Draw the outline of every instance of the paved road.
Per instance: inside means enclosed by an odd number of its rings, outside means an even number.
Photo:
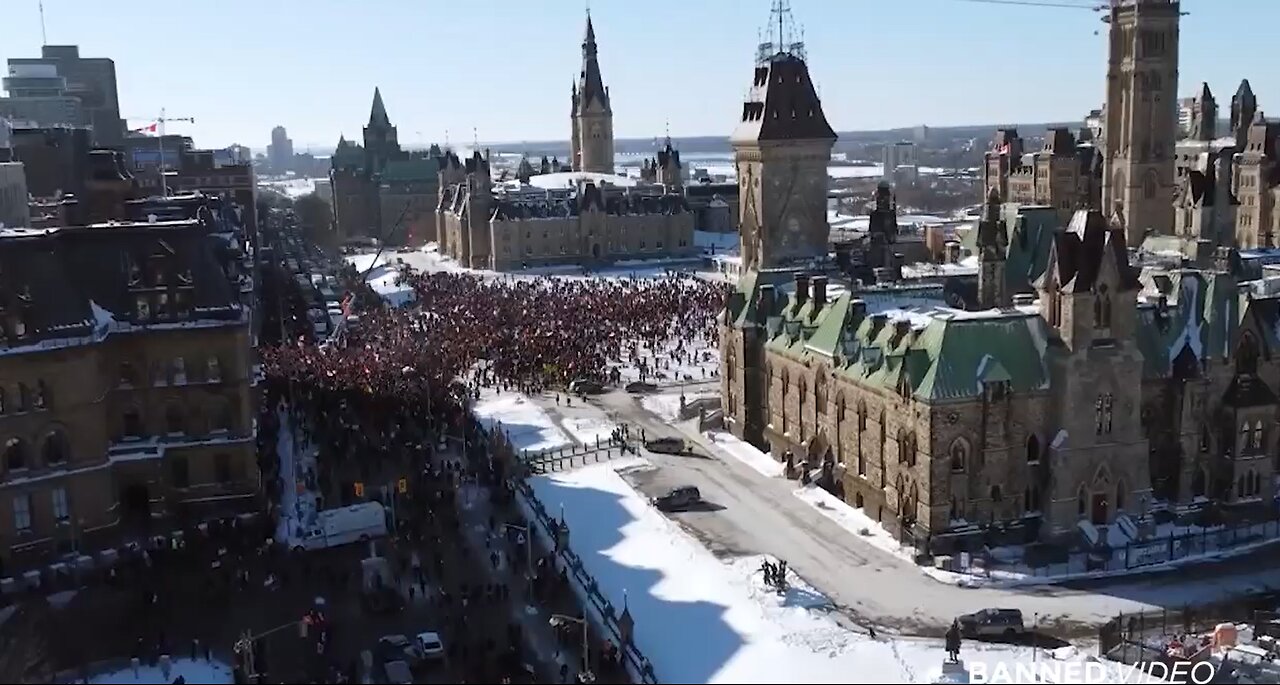
[[[1093,633],[1093,627],[1118,613],[1215,601],[1280,585],[1280,550],[1171,573],[1056,586],[997,589],[960,588],[933,580],[909,563],[869,545],[792,495],[797,484],[780,478],[768,478],[721,451],[697,434],[694,422],[670,425],[640,408],[636,398],[618,390],[592,398],[589,407],[558,408],[560,416],[604,411],[617,420],[644,428],[648,437],[669,435],[697,439],[710,458],[645,455],[659,468],[630,476],[637,488],[649,495],[680,485],[696,485],[714,508],[674,516],[713,551],[725,554],[765,553],[782,559],[845,610],[853,622],[918,634],[939,634],[957,614],[992,606],[1020,608],[1027,617],[1038,616],[1042,628],[1062,637],[1079,637]],[[550,396],[544,402],[556,409]]]

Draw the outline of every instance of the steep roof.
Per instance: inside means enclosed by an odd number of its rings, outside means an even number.
[[[582,65],[574,97],[574,112],[580,114],[588,111],[595,102],[603,112],[611,112],[608,92],[604,86],[598,61],[596,38],[589,11],[586,20],[585,36],[582,45]]]
[[[1055,273],[1064,291],[1082,292],[1091,288],[1109,260],[1119,274],[1119,287],[1124,290],[1135,290],[1141,288],[1137,276],[1129,263],[1123,230],[1111,226],[1101,213],[1096,210],[1078,210],[1073,216],[1066,230],[1056,234],[1050,258],[1050,267]]]
[[[375,91],[371,108],[368,126],[373,127],[377,126],[386,127],[391,126],[379,88],[375,87]]]
[[[439,165],[436,158],[426,157],[412,157],[405,159],[389,160],[384,167],[380,176],[383,181],[401,182],[432,181],[436,179],[439,172]]]
[[[810,78],[806,63],[799,56],[781,51],[755,67],[752,87],[743,105],[739,122],[730,139],[733,143],[778,140],[836,140],[837,136],[825,118],[819,98]]]

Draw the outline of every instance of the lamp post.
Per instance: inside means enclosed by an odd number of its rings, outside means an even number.
[[[533,577],[532,566],[532,555],[531,540],[532,536],[528,527],[518,525],[509,523],[503,525],[509,530],[514,529],[520,531],[523,535],[525,543],[526,561],[526,575],[531,581]]]
[[[582,674],[584,682],[590,682],[589,642],[588,629],[588,623],[585,617],[581,618],[562,614],[552,614],[548,623],[553,627],[559,627],[569,622],[575,623],[582,626],[582,652],[583,661]]]

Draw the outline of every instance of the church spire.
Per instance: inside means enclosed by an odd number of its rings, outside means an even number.
[[[390,127],[390,122],[379,90],[376,86],[368,125],[371,127],[378,126]]]
[[[598,103],[601,111],[606,112],[611,112],[607,88],[604,87],[597,56],[597,46],[595,32],[589,11],[586,18],[585,36],[582,45],[582,66],[577,87],[577,111],[581,113],[591,108],[593,103]]]

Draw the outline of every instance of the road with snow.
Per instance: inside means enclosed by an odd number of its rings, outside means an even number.
[[[941,634],[956,615],[988,607],[1020,608],[1029,619],[1037,617],[1042,630],[1063,637],[1081,637],[1094,634],[1094,627],[1121,612],[1198,604],[1280,587],[1280,550],[1166,573],[1067,585],[1014,588],[961,588],[928,578],[910,563],[881,550],[843,528],[795,496],[796,482],[767,476],[729,455],[697,433],[694,422],[670,424],[642,409],[637,398],[617,390],[591,399],[596,410],[645,430],[647,437],[670,435],[696,440],[707,457],[645,456],[658,468],[629,474],[632,484],[648,496],[682,485],[696,485],[711,506],[672,516],[714,552],[725,555],[766,554],[782,559],[838,605],[852,622],[914,634]],[[535,399],[556,414],[553,398],[548,397]]]

